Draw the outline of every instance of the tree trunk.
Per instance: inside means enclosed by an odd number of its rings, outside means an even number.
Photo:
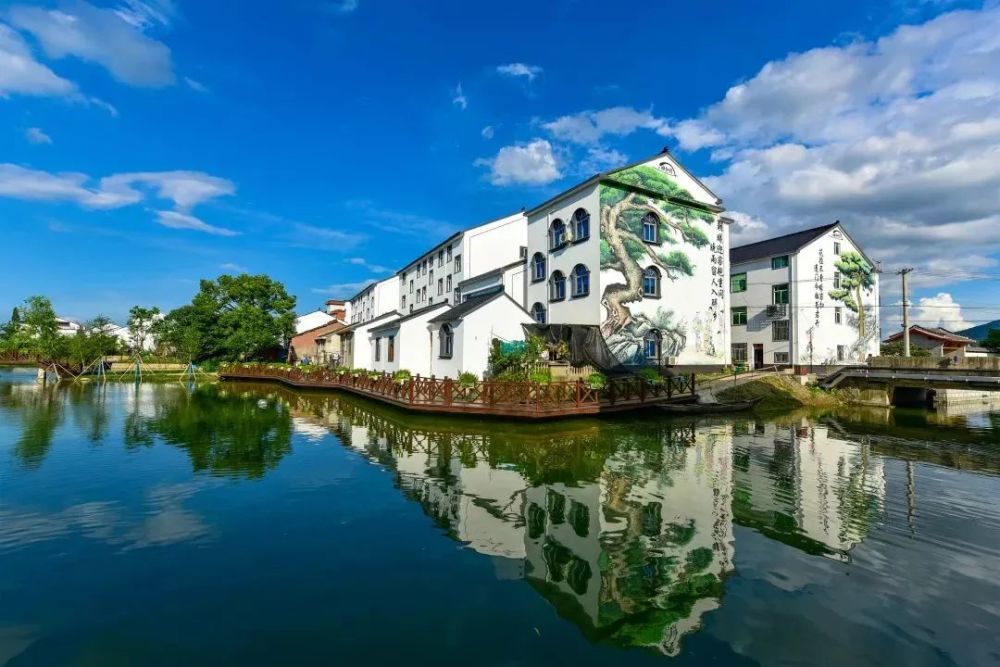
[[[862,301],[862,287],[860,283],[856,287],[856,299],[858,308],[859,320],[859,337],[863,339],[866,333],[864,305]]]
[[[630,194],[619,203],[609,208],[601,208],[601,223],[602,235],[614,252],[626,281],[626,284],[616,283],[606,286],[603,296],[603,303],[609,313],[601,326],[602,335],[606,338],[619,331],[633,320],[631,312],[624,304],[640,300],[642,281],[642,271],[637,262],[630,257],[624,243],[623,236],[617,228],[616,221],[621,214],[633,205],[634,195]]]

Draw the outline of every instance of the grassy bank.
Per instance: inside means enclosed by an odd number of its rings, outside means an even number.
[[[733,387],[717,391],[716,396],[723,402],[758,399],[757,409],[763,411],[785,411],[803,408],[836,408],[848,404],[850,398],[839,393],[801,385],[797,380],[789,376],[776,375],[764,377]]]
[[[181,375],[178,371],[160,372],[151,372],[142,372],[142,382],[153,382],[157,383],[176,382],[181,379]],[[106,380],[110,382],[135,383],[135,374],[131,372],[125,374],[109,372],[106,376]],[[195,378],[197,382],[212,382],[217,381],[218,377],[217,373],[199,372]],[[76,380],[82,382],[101,382],[100,378],[92,375],[85,375]],[[72,378],[65,381],[74,381]]]

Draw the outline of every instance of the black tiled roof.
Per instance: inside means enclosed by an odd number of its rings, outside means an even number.
[[[793,253],[816,238],[837,226],[840,222],[835,222],[830,224],[797,232],[769,239],[756,243],[730,248],[730,264],[733,265],[763,258]]]
[[[439,323],[456,321],[461,319],[482,306],[498,298],[506,296],[504,290],[499,292],[478,296],[470,296],[467,300],[428,320],[429,323]]]

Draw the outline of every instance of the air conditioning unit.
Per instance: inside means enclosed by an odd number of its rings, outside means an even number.
[[[677,357],[675,356],[667,356],[669,357],[665,357],[665,365],[673,366],[677,364]]]
[[[787,304],[773,304],[767,306],[766,313],[767,317],[771,318],[775,318],[784,317],[787,312]]]

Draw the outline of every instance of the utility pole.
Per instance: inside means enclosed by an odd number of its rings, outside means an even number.
[[[899,269],[896,273],[901,276],[902,286],[902,303],[903,325],[904,333],[903,337],[904,345],[904,357],[910,357],[910,334],[908,314],[907,285],[907,275],[914,270],[912,267]]]

